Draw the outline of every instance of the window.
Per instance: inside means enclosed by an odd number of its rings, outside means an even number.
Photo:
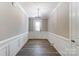
[[[47,21],[49,20],[40,18],[34,17],[30,17],[29,20],[29,32],[32,32],[37,31],[38,32],[43,31],[47,31],[48,29],[48,25]]]
[[[36,31],[40,31],[41,27],[41,21],[36,20],[34,24],[35,30]]]

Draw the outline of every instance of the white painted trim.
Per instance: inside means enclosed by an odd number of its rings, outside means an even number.
[[[69,39],[62,36],[58,35],[54,33],[48,32],[48,33],[60,38],[67,40],[69,40]]]
[[[71,41],[72,37],[72,24],[71,13],[72,13],[71,10],[71,1],[69,4],[69,37]]]
[[[64,56],[63,51],[61,51],[58,49],[59,48],[54,45],[54,47],[60,54],[60,55]]]
[[[20,8],[23,13],[28,16],[24,8],[17,2],[15,2],[15,7]]]
[[[28,38],[28,33],[23,35],[22,34],[22,38],[23,36],[27,36],[27,38],[24,38],[28,40],[25,40],[25,42],[21,43],[21,41],[19,41],[19,45],[20,43],[19,47],[20,46],[15,55],[13,56],[17,56],[16,55],[23,47],[28,41],[29,39]],[[21,36],[20,35],[20,37],[21,37]],[[23,39],[23,40],[24,40],[25,39]],[[22,45],[21,46],[21,44],[22,44]]]
[[[21,36],[29,34],[26,32],[21,34],[8,38],[8,39],[1,40],[0,43],[1,44],[5,43],[6,42],[11,41],[11,40]]]
[[[27,41],[28,39],[28,32],[24,32],[26,33],[23,33],[19,35],[14,36],[10,38],[0,41],[0,47],[1,53],[4,53],[0,55],[6,54],[4,55],[7,56],[13,56],[17,54]],[[4,52],[4,50],[2,50],[3,48],[7,50]],[[13,50],[15,51],[11,51],[11,49]],[[13,46],[11,45],[16,44]],[[15,49],[14,50],[14,48],[15,48]]]
[[[50,32],[48,32],[49,37],[48,40],[49,41],[51,45],[55,47],[56,49],[62,56],[73,55],[72,53],[71,55],[71,51],[73,51],[73,49],[71,47],[70,41],[71,43],[70,39],[64,37]],[[52,44],[53,42],[53,45]],[[64,44],[66,45],[63,45]],[[63,49],[62,50],[62,48],[63,48]]]
[[[56,11],[58,7],[60,7],[63,2],[62,2],[58,3],[58,4],[53,10],[49,16],[49,19],[51,15]]]

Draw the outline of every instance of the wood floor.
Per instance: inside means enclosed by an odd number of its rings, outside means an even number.
[[[46,39],[29,39],[27,43],[25,45],[19,52],[17,55],[18,56],[60,56],[60,55],[57,51],[53,46],[50,46],[50,44],[48,40]]]

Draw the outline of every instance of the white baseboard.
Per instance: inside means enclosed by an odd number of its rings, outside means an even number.
[[[8,55],[8,56],[11,55],[12,56],[13,55],[13,56],[16,55],[18,53],[18,51],[20,51],[20,49],[24,46],[25,43],[28,41],[28,35],[29,35],[29,38],[32,38],[33,39],[33,38],[39,38],[40,39],[41,38],[41,39],[48,39],[48,41],[51,43],[51,45],[53,44],[54,47],[56,48],[57,51],[63,56],[72,56],[72,55],[76,55],[75,53],[75,50],[74,49],[72,49],[72,47],[71,47],[70,39],[67,39],[67,38],[60,36],[53,33],[50,33],[50,32],[40,32],[38,33],[36,32],[35,34],[34,32],[30,32],[29,34],[28,33],[23,33],[24,34],[16,35],[17,36],[12,37],[2,41],[0,41],[0,47],[2,47],[3,46],[3,48],[0,48],[0,50],[1,52],[0,52],[0,55],[2,53],[2,55]],[[14,48],[18,47],[17,50],[14,50]],[[14,50],[14,53],[10,51]],[[24,39],[25,37],[27,37],[27,39]],[[16,41],[18,44],[15,44]],[[79,49],[78,47],[77,50]],[[11,43],[12,41],[13,43]],[[12,45],[13,47],[11,47]],[[78,52],[77,55],[78,55]],[[14,40],[16,40],[14,41]],[[9,50],[11,50],[9,51]],[[6,52],[6,51],[8,51]],[[14,44],[15,44],[15,45]],[[14,45],[14,46],[13,46]],[[72,53],[73,52],[73,53]]]
[[[26,32],[21,34],[8,38],[8,39],[1,40],[0,43],[0,44],[5,43],[12,40],[17,38],[20,37],[27,35],[29,34]]]
[[[51,44],[53,43],[55,45],[53,45],[59,53],[63,56],[70,56],[75,55],[75,51],[74,50],[71,46],[71,42],[70,39],[68,39],[64,37],[57,35],[53,33],[50,33],[49,31],[49,38],[48,39]]]
[[[2,55],[7,56],[15,56],[20,50],[28,40],[28,33],[22,33],[24,34],[17,35],[13,37],[0,41],[0,57],[1,55],[4,56]]]
[[[71,40],[62,36],[60,36],[50,32],[30,32],[29,35],[29,39],[33,38],[31,39],[35,38],[33,39],[37,38],[41,39],[39,38],[44,39],[48,39],[48,40],[51,44],[52,45],[54,46],[59,53],[63,56],[75,55],[76,54],[71,52],[73,52],[73,49],[71,47]]]

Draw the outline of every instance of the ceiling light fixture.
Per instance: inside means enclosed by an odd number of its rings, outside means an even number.
[[[40,10],[41,9],[37,8],[37,16],[35,17],[37,20],[41,20],[40,14]]]
[[[38,16],[37,16],[39,19],[39,13],[40,9],[38,7],[37,10],[38,14],[37,12]]]

